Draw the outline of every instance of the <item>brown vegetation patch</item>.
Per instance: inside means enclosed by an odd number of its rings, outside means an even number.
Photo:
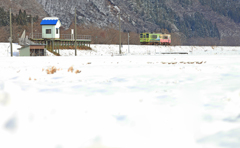
[[[76,70],[75,73],[76,74],[81,73],[81,71],[80,70]]]
[[[57,69],[55,66],[51,66],[53,67],[50,67],[46,70],[47,74],[52,74],[56,73]]]
[[[72,65],[70,68],[69,66],[68,72],[72,72],[72,74],[74,70]]]

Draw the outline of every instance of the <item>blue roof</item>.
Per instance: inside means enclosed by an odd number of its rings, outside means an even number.
[[[42,25],[56,25],[58,21],[57,19],[55,20],[41,20],[43,21],[39,24]]]

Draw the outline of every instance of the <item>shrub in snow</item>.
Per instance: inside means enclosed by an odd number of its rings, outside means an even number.
[[[74,70],[72,65],[68,70],[68,72],[73,72]]]
[[[47,74],[52,74],[56,73],[57,69],[54,65],[53,67],[51,67],[46,70]]]
[[[75,73],[77,74],[82,72],[80,70],[76,70]]]

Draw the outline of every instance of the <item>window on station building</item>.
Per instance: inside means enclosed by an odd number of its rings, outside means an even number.
[[[56,34],[59,34],[59,30],[60,29],[56,28]]]
[[[51,34],[51,29],[46,29],[46,34]]]

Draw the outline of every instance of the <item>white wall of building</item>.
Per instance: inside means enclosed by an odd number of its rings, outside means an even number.
[[[58,19],[58,21],[56,25],[42,25],[42,38],[50,38],[59,39],[60,37],[60,31],[61,23],[59,19],[55,17],[49,17],[42,19],[45,20],[54,20]],[[46,31],[47,29],[51,29],[51,34],[47,34]],[[58,28],[58,33],[57,31]]]

